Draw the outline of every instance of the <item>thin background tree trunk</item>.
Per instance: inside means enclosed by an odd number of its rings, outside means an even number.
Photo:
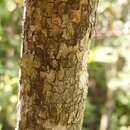
[[[95,14],[98,0],[25,0],[24,16],[24,20],[22,42],[22,54],[21,58],[20,81],[19,94],[17,126],[16,130],[81,130],[84,109],[87,92],[87,80],[88,76],[87,71],[87,63],[89,43],[92,33],[93,27],[95,23]]]

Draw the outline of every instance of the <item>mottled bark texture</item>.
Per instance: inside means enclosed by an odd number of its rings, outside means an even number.
[[[87,63],[88,53],[89,39],[90,39],[95,21],[95,13],[97,5],[97,0],[26,0],[25,2],[23,31],[22,44],[21,68],[20,73],[19,103],[18,104],[18,115],[17,126],[16,130],[81,130],[82,121],[87,91],[87,80],[88,76],[87,71]]]

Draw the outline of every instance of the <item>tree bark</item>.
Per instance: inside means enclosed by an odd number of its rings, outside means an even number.
[[[16,130],[81,130],[82,123],[86,97],[87,93],[87,80],[88,76],[87,71],[87,61],[88,55],[89,41],[93,32],[92,32],[95,22],[95,16],[98,0],[26,0],[25,2],[23,27],[22,48],[20,76],[19,98],[18,105],[18,113],[17,126]]]

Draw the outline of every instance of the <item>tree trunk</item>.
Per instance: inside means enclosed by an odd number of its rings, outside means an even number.
[[[87,63],[89,43],[89,39],[91,38],[93,27],[95,23],[95,14],[98,0],[25,0],[24,19],[23,31],[22,44],[22,51],[21,62],[19,95],[18,112],[17,126],[16,130],[81,130],[82,123],[86,97],[87,91]]]

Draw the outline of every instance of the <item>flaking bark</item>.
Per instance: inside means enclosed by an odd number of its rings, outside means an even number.
[[[22,48],[22,53],[21,60],[19,96],[18,109],[18,113],[17,126],[16,130],[81,130],[84,109],[87,92],[88,77],[87,70],[87,60],[88,56],[89,42],[95,22],[95,14],[98,0],[26,0],[25,2],[23,27]]]

